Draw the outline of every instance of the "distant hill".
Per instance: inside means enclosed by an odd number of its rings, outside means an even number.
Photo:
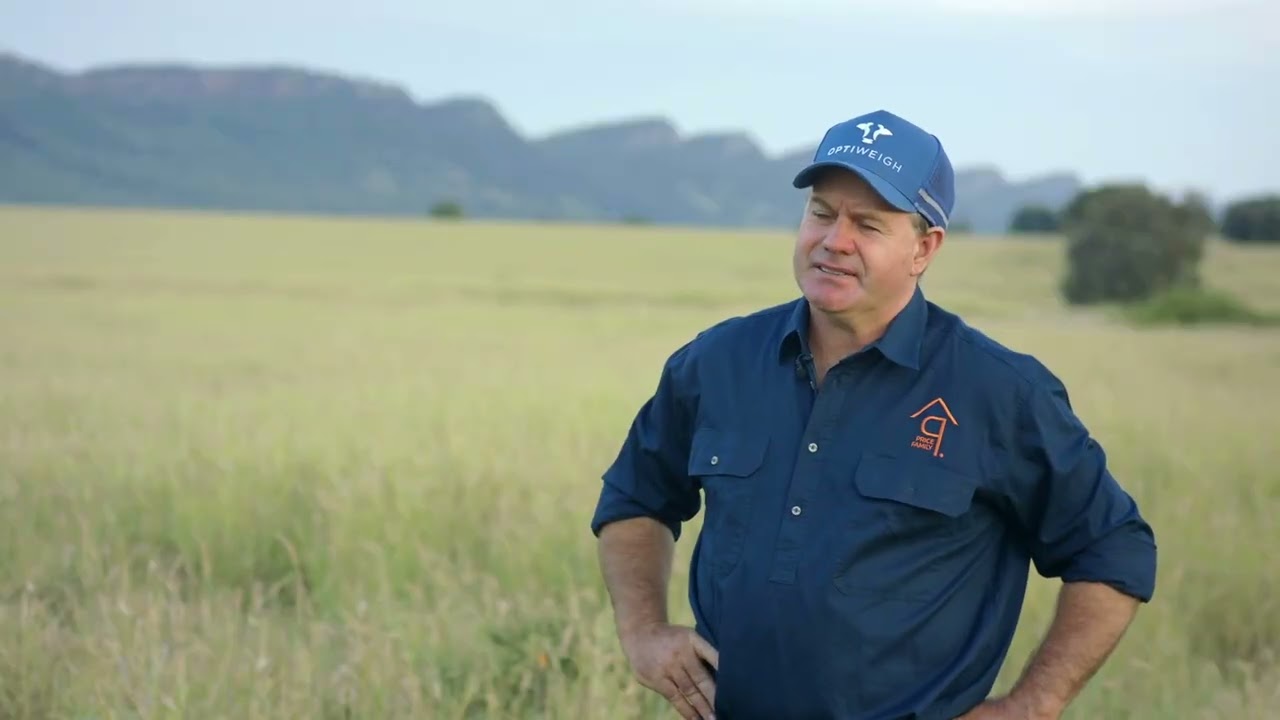
[[[813,152],[813,147],[770,158],[744,133],[683,136],[663,117],[580,127],[540,139],[521,137],[486,99],[461,97],[422,105],[397,86],[286,67],[206,68],[182,65],[111,66],[71,75],[12,55],[0,55],[0,202],[116,205],[338,213],[421,215],[439,201],[457,200],[469,215],[499,218],[606,220],[640,219],[658,223],[791,227],[797,220],[802,194],[788,183]],[[1062,174],[1013,183],[991,168],[958,169],[956,223],[983,232],[1002,232],[1018,205],[1033,202],[1061,208],[1081,186],[1074,176]]]

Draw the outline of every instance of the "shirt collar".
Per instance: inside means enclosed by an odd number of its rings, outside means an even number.
[[[919,369],[919,355],[928,317],[928,306],[922,290],[917,285],[909,302],[890,323],[883,335],[866,349],[877,348],[889,361],[914,370]],[[782,334],[778,341],[779,360],[785,361],[795,357],[799,353],[809,354],[808,327],[810,310],[808,302],[802,297],[793,302],[792,312],[782,328]]]

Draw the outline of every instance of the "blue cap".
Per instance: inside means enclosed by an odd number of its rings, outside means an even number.
[[[852,171],[862,177],[891,205],[905,212],[920,212],[934,225],[946,228],[954,203],[954,175],[952,165],[938,138],[915,125],[885,110],[878,110],[837,124],[827,131],[810,164],[798,173],[793,181],[794,188],[810,187],[823,168],[836,167]]]

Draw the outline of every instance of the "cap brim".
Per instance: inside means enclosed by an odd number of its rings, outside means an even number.
[[[821,171],[827,168],[838,168],[853,172],[866,181],[884,200],[894,207],[905,212],[913,212],[917,210],[915,202],[878,175],[864,168],[838,161],[829,160],[812,163],[797,174],[793,180],[793,186],[797,188],[804,188],[812,185]]]

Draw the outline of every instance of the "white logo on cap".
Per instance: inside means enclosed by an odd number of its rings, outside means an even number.
[[[883,154],[879,151],[860,145],[837,145],[828,149],[826,153],[828,157],[839,154],[850,154],[863,156],[880,163],[884,165],[895,172],[901,172],[903,169],[903,165],[895,161],[893,157]]]
[[[863,131],[863,136],[862,143],[871,144],[881,135],[886,135],[891,136],[894,134],[882,124],[875,123],[877,129],[872,133],[872,127],[873,123],[869,122],[865,122],[855,126]]]

